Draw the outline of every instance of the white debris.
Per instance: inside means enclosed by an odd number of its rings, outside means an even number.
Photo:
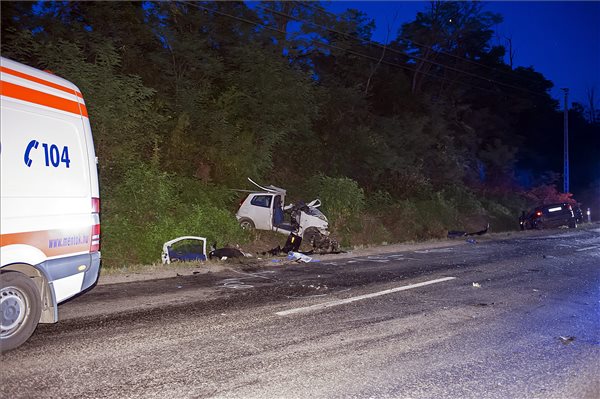
[[[296,252],[290,251],[288,254],[288,260],[293,260],[301,262],[307,263],[312,261],[312,258],[303,254]]]

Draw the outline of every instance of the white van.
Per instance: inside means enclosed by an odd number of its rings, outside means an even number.
[[[98,278],[100,266],[100,201],[96,161],[87,109],[79,89],[72,83],[56,76],[1,57],[0,68],[1,82],[0,197],[0,351],[4,352],[22,344],[31,336],[38,323],[53,323],[58,321],[57,305],[94,285]]]

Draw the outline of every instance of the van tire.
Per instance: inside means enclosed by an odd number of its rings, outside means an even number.
[[[1,325],[0,338],[0,352],[5,352],[16,348],[25,342],[34,332],[40,319],[42,306],[39,291],[35,283],[27,276],[21,273],[12,271],[0,272],[0,321]]]
[[[255,229],[255,225],[253,221],[250,219],[246,218],[242,218],[239,222],[241,228],[245,230],[251,230]]]

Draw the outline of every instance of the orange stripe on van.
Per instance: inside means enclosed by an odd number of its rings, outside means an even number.
[[[74,253],[90,252],[91,230],[91,225],[89,228],[60,230],[48,230],[40,231],[5,234],[0,235],[0,247],[17,244],[27,245],[40,249],[47,257],[66,255]]]
[[[78,97],[83,98],[81,93],[75,90],[52,82],[30,75],[6,67],[0,66],[0,72],[8,74],[44,85],[51,87],[55,89],[61,90],[70,94],[74,94]]]
[[[0,84],[0,94],[9,97],[61,110],[88,117],[87,109],[84,104],[46,93],[14,84],[3,80]]]

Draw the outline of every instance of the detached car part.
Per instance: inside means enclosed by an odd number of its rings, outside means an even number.
[[[204,261],[207,259],[206,244],[206,238],[194,236],[183,236],[164,243],[161,257],[163,264],[169,264],[173,262],[190,261]]]

